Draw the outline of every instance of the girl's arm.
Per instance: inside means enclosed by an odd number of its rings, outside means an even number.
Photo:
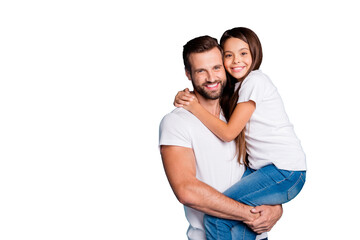
[[[249,120],[254,111],[256,107],[255,102],[251,101],[240,103],[238,103],[233,113],[230,118],[227,124],[221,120],[210,113],[204,108],[200,105],[195,95],[190,93],[188,89],[184,89],[186,90],[178,92],[175,98],[174,105],[177,107],[182,107],[187,110],[191,112],[208,128],[217,136],[224,141],[232,141],[238,136]]]
[[[234,140],[240,133],[243,129],[255,110],[256,106],[255,102],[251,101],[246,102],[238,103],[227,124],[210,113],[204,108],[195,100],[190,100],[188,105],[184,105],[183,107],[188,110],[192,112],[199,120],[217,136],[224,141],[228,142]]]

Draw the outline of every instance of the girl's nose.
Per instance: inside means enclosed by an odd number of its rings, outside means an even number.
[[[239,63],[240,62],[240,58],[239,57],[235,55],[233,61],[233,63]]]

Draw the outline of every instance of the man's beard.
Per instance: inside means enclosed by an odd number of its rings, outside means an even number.
[[[207,82],[201,85],[195,85],[193,81],[192,80],[192,84],[194,88],[200,95],[206,99],[213,100],[215,100],[221,97],[224,89],[225,85],[226,82],[219,81],[211,82]],[[212,84],[216,83],[220,83],[220,87],[216,92],[205,89],[205,85]]]

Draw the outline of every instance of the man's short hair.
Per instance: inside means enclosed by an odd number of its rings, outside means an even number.
[[[195,53],[200,53],[209,51],[216,47],[220,50],[221,54],[222,53],[222,49],[218,43],[217,39],[206,35],[207,36],[201,36],[193,39],[187,42],[183,47],[183,57],[185,69],[186,71],[191,72],[191,65],[189,61],[189,58],[190,54]]]

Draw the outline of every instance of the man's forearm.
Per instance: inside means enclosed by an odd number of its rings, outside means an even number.
[[[217,191],[208,185],[200,181],[193,183],[188,190],[188,194],[193,197],[185,198],[189,201],[182,203],[187,206],[188,206],[212,216],[244,222],[255,232],[259,234],[270,231],[282,215],[282,206],[280,205],[271,206],[265,205],[259,206],[255,208],[236,201],[228,197]]]
[[[229,198],[208,185],[200,181],[195,181],[191,184],[188,184],[185,193],[188,197],[184,198],[183,204],[187,206],[216,217],[234,220],[241,221],[253,221],[260,215],[251,213],[250,211],[253,207],[246,205]]]

